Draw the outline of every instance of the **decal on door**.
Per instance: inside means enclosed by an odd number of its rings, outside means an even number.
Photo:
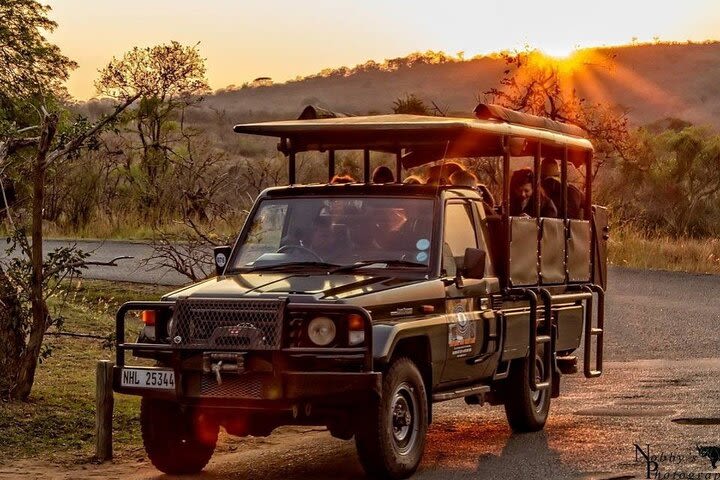
[[[453,307],[451,319],[448,332],[448,344],[450,348],[450,352],[453,357],[462,357],[466,356],[472,352],[472,348],[476,341],[476,322],[470,318],[467,312],[463,301],[462,300]]]

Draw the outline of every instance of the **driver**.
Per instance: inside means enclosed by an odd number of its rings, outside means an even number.
[[[381,207],[374,210],[372,217],[374,221],[372,233],[372,245],[379,250],[402,250],[404,228],[408,222],[407,214],[404,208]]]
[[[337,252],[337,243],[333,234],[331,220],[329,216],[317,216],[313,222],[312,230],[308,247],[324,259],[333,257]]]

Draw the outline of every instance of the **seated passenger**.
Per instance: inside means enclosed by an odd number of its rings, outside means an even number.
[[[459,170],[452,174],[449,179],[451,185],[465,186],[473,188],[480,192],[482,196],[484,209],[487,215],[494,214],[494,199],[486,186],[478,183],[477,177],[472,173],[466,170]]]
[[[534,191],[534,175],[531,169],[527,168],[523,168],[515,171],[510,180],[510,206],[509,208],[510,216],[536,216],[534,210],[536,195]],[[547,197],[541,186],[538,193],[540,197],[540,217],[557,217],[557,208],[551,199]]]
[[[394,183],[395,180],[392,171],[387,166],[381,165],[376,168],[373,172],[372,177],[372,183],[378,184],[389,183]]]
[[[541,184],[546,193],[558,208],[562,205],[562,188],[560,168],[557,161],[551,158],[544,158],[541,165]],[[583,193],[574,185],[568,183],[567,192],[567,217],[573,219],[582,219],[584,210]]]
[[[465,170],[463,166],[456,162],[444,162],[441,164],[430,167],[426,184],[433,185],[447,185],[449,182],[449,177],[454,173],[461,170]]]
[[[449,176],[449,181],[451,185],[471,187],[472,188],[476,188],[478,184],[478,180],[476,176],[472,173],[466,170],[458,170]]]
[[[346,174],[342,174],[344,175],[336,175],[331,179],[330,184],[339,184],[356,183],[357,181],[355,178],[350,175]]]
[[[407,177],[406,177],[403,183],[407,185],[416,184],[422,184],[424,183],[422,179],[419,176],[415,175],[411,175]]]

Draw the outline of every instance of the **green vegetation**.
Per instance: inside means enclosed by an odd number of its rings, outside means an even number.
[[[673,237],[666,234],[644,232],[627,225],[610,230],[609,259],[610,263],[617,266],[644,269],[652,269],[701,273],[720,274],[720,238],[705,238]]]
[[[103,340],[52,335],[52,330],[45,342],[52,346],[52,354],[38,366],[35,385],[28,402],[0,403],[0,458],[32,457],[65,462],[86,461],[92,457],[94,449],[95,396],[95,363],[101,359],[111,359],[114,350],[103,347]],[[157,299],[169,288],[127,283],[82,280],[63,284],[63,290],[49,300],[50,311],[60,313],[65,317],[63,332],[90,334],[104,337],[114,332],[114,314],[117,307],[126,300],[142,298]],[[137,397],[115,395],[114,447],[119,457],[134,451],[141,445],[138,423],[139,402]],[[140,323],[128,326],[128,336],[136,334]]]

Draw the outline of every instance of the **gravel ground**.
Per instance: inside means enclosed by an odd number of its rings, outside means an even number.
[[[716,276],[611,268],[606,307],[605,373],[599,379],[587,380],[580,375],[564,377],[561,397],[553,400],[549,422],[543,432],[513,436],[507,426],[502,407],[467,406],[461,399],[436,405],[422,466],[414,479],[484,479],[645,478],[647,464],[636,450],[635,443],[647,453],[648,445],[658,464],[658,478],[720,478],[720,468],[713,470],[708,459],[698,456],[696,445],[720,445],[720,276]],[[287,427],[266,438],[224,439],[220,449],[203,474],[196,478],[265,479],[365,478],[354,452],[354,442],[334,439],[323,429]],[[138,451],[136,458],[124,458],[102,466],[60,467],[25,460],[0,466],[0,478],[163,478]],[[91,268],[86,277],[181,284],[182,279],[156,268],[147,273],[133,261],[116,268]],[[108,241],[95,251],[99,259],[128,254],[139,258],[149,254],[148,246]]]

